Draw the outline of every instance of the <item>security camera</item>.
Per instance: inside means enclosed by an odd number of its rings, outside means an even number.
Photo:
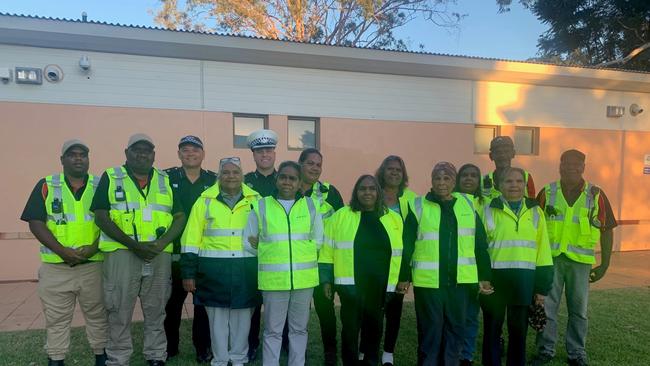
[[[637,104],[631,104],[629,110],[629,111],[632,116],[636,116],[642,113],[643,113],[644,109],[642,108]]]
[[[62,80],[64,76],[63,72],[59,66],[55,65],[49,65],[44,68],[44,74],[45,78],[48,82],[55,83],[56,83]]]
[[[82,70],[86,71],[90,70],[91,66],[90,60],[89,60],[88,56],[84,55],[80,58],[79,62],[79,66]]]

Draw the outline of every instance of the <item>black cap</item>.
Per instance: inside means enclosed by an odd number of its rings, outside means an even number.
[[[561,157],[561,161],[565,161],[567,158],[574,157],[581,161],[583,163],[585,162],[586,156],[585,154],[578,150],[574,149],[570,149],[562,153]]]
[[[192,135],[188,135],[180,139],[178,146],[178,148],[180,148],[184,145],[191,144],[203,149],[203,144],[200,138],[197,137]]]

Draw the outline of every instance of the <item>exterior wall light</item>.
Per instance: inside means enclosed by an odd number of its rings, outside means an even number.
[[[16,84],[28,84],[41,85],[43,81],[42,80],[42,71],[40,68],[20,67],[16,67],[15,72]]]
[[[607,117],[612,118],[619,118],[623,116],[625,112],[625,107],[623,106],[607,106]]]
[[[636,116],[642,113],[643,113],[644,109],[637,104],[631,104],[629,108],[630,113],[632,116]]]

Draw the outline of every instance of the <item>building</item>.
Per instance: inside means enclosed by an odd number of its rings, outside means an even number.
[[[413,190],[422,193],[428,190],[430,170],[436,161],[447,160],[457,164],[475,162],[485,171],[493,167],[485,151],[487,142],[496,134],[514,136],[517,146],[516,165],[532,171],[538,188],[557,177],[559,154],[568,148],[577,148],[588,153],[586,177],[607,191],[620,226],[615,235],[615,250],[650,250],[650,111],[633,115],[630,105],[650,109],[650,74],[432,54],[340,47],[89,22],[0,14],[0,109],[3,140],[0,157],[5,173],[0,193],[4,207],[0,212],[0,281],[36,279],[38,244],[18,218],[34,184],[43,176],[60,170],[59,156],[62,140],[78,136],[90,144],[91,171],[97,174],[124,161],[123,151],[129,134],[146,131],[157,143],[157,167],[177,166],[176,143],[183,134],[199,134],[206,144],[206,166],[215,170],[220,156],[242,156],[246,171],[254,168],[250,151],[237,147],[250,130],[265,126],[279,132],[278,161],[297,158],[300,147],[316,144],[325,156],[323,177],[337,186],[347,202],[354,182],[361,173],[373,173],[386,154],[398,154],[406,160]],[[18,83],[18,76],[29,81],[37,84]]]

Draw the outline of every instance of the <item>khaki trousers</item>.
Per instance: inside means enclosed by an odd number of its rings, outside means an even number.
[[[144,345],[143,353],[146,360],[158,360],[165,361],[167,356],[166,348],[167,344],[164,328],[165,306],[171,293],[171,254],[163,252],[156,256],[150,264],[149,273],[143,270],[145,262],[130,251],[119,249],[113,252],[106,252],[104,259],[104,269],[103,273],[105,306],[108,312],[109,336],[108,342],[106,347],[107,361],[106,365],[128,366],[133,349],[131,335],[131,323],[136,301],[139,296],[144,318]]]
[[[45,347],[48,357],[53,360],[63,360],[68,352],[70,344],[70,327],[77,300],[85,319],[85,327],[88,341],[94,353],[103,355],[107,340],[107,320],[102,295],[102,262],[91,262],[71,267],[66,264],[59,264],[43,263],[39,270],[38,294],[42,303],[46,327],[47,338]]]

